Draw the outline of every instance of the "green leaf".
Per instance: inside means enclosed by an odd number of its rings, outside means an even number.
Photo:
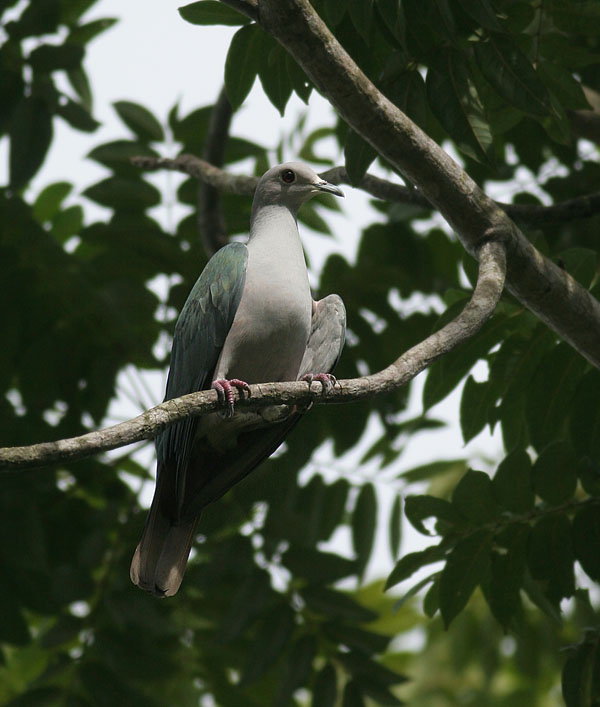
[[[317,675],[312,690],[312,707],[335,707],[337,696],[337,678],[335,668],[328,662],[320,671]]]
[[[66,74],[70,84],[81,100],[82,105],[91,113],[92,107],[92,96],[91,89],[87,75],[83,68],[80,65],[80,67],[67,71]]]
[[[557,440],[549,445],[541,452],[532,469],[532,476],[535,493],[546,502],[552,505],[559,505],[571,499],[576,490],[577,480],[575,469],[576,463],[571,447],[562,440]]]
[[[83,226],[84,213],[82,207],[77,204],[60,211],[52,220],[52,232],[60,244],[65,242],[70,237],[78,234]]]
[[[256,24],[240,28],[231,40],[225,63],[225,72],[224,76],[225,86],[228,98],[234,111],[238,110],[245,100],[253,85],[259,70],[260,62],[260,50],[263,40],[263,32]]]
[[[286,53],[286,66],[289,78],[293,89],[302,101],[307,104],[313,88],[313,85],[301,67],[296,62],[290,54]]]
[[[563,343],[557,346],[544,357],[538,367],[533,379],[525,410],[527,423],[532,442],[538,451],[554,440],[562,436],[566,420],[565,412],[569,407],[580,377],[586,365],[585,359],[567,344]]]
[[[459,0],[461,8],[483,28],[496,31],[502,29],[495,10],[489,0]]]
[[[520,591],[522,587],[525,574],[527,551],[527,546],[530,530],[529,526],[525,523],[508,526],[496,539],[496,544],[503,548],[502,552],[495,551],[491,554],[490,577],[489,585],[484,593],[494,616],[506,631],[520,608]]]
[[[282,557],[282,562],[292,573],[296,577],[303,577],[312,582],[329,583],[357,573],[357,564],[355,560],[349,560],[333,553],[323,552],[313,548],[291,546]]]
[[[390,551],[393,559],[397,558],[399,551],[401,538],[402,504],[402,500],[400,495],[396,495],[390,512],[389,535]]]
[[[347,682],[344,689],[342,700],[341,707],[366,707],[363,695],[357,683],[351,680],[352,681]]]
[[[68,41],[72,44],[85,45],[97,36],[112,27],[118,20],[115,18],[100,18],[85,24],[79,25],[72,29],[68,37]]]
[[[274,707],[288,707],[291,703],[293,693],[307,682],[311,670],[317,647],[315,637],[311,635],[304,635],[294,642],[291,648],[288,659],[279,684],[275,698],[273,702]]]
[[[364,630],[354,626],[348,626],[337,621],[332,621],[322,625],[322,629],[326,636],[335,642],[368,655],[384,652],[390,642],[391,637],[386,635]]]
[[[498,515],[498,508],[494,498],[491,478],[485,473],[480,471],[468,470],[454,489],[452,496],[452,504],[459,514],[468,519],[477,525],[488,523]]]
[[[421,465],[402,473],[399,477],[409,483],[420,481],[428,480],[444,474],[461,475],[467,471],[467,461],[460,459],[452,459],[433,462],[427,464]]]
[[[574,569],[575,559],[572,546],[571,525],[568,518],[564,515],[554,514],[540,518],[532,529],[529,542],[527,563],[533,577],[543,583],[544,593],[553,605],[557,606],[561,600],[572,596],[575,590]]]
[[[491,157],[492,135],[484,113],[483,106],[471,76],[472,71],[462,54],[452,49],[447,49],[437,53],[429,67],[426,79],[426,85],[428,101],[435,115],[450,137],[464,154],[479,162],[488,163]]]
[[[357,186],[373,161],[374,161],[377,155],[377,151],[359,135],[354,130],[349,130],[344,147],[345,165],[348,176],[352,185]]]
[[[82,47],[76,44],[65,43],[59,46],[43,44],[32,51],[28,58],[28,62],[34,70],[41,72],[50,72],[61,69],[66,70],[77,68],[81,63],[84,55],[84,51]]]
[[[73,185],[67,182],[56,182],[45,187],[38,195],[33,205],[33,213],[36,219],[42,224],[50,220],[59,212],[61,204],[64,200],[72,191]]]
[[[477,336],[472,338],[461,346],[433,364],[429,369],[423,391],[423,406],[428,409],[451,393],[480,358],[484,357],[495,344],[506,336],[507,321],[505,317],[497,314],[491,321],[487,322]],[[437,322],[436,330],[459,314],[466,304],[466,300],[462,300],[451,305]]]
[[[66,103],[58,105],[55,113],[65,120],[72,127],[78,130],[86,132],[93,132],[100,124],[90,113],[86,107],[69,99]]]
[[[464,608],[477,585],[488,577],[490,566],[490,559],[493,535],[488,531],[478,530],[458,542],[447,557],[446,564],[440,576],[439,597],[439,603],[444,625],[447,629],[452,621]]]
[[[462,526],[464,521],[453,506],[446,500],[427,495],[421,495],[417,496],[407,496],[405,500],[405,515],[407,519],[416,530],[425,535],[431,535],[423,524],[423,520],[432,517],[445,521],[452,525]]]
[[[551,108],[547,91],[530,62],[513,41],[503,34],[490,33],[488,40],[475,43],[474,47],[476,60],[483,75],[499,94],[510,104],[531,115],[543,118],[548,115]]]
[[[537,68],[537,72],[541,79],[558,101],[565,109],[576,110],[582,109],[587,111],[591,108],[585,95],[581,84],[573,75],[571,71],[560,65],[553,62],[543,61],[538,63]]]
[[[21,100],[14,111],[9,132],[10,146],[9,166],[10,172],[10,184],[13,189],[18,189],[25,185],[34,175],[42,165],[51,142],[53,133],[52,126],[52,118],[45,100],[35,96],[27,96]]]
[[[246,663],[240,681],[240,686],[245,686],[256,680],[271,668],[279,659],[294,629],[294,613],[286,604],[278,607],[265,616],[258,630],[253,644],[248,653]]]
[[[433,618],[439,609],[439,575],[438,578],[434,581],[424,597],[423,604],[423,611],[429,618]]]
[[[398,562],[386,581],[385,590],[389,589],[412,575],[415,572],[425,566],[444,559],[448,548],[440,544],[436,546],[430,546],[424,550],[410,553],[402,557]]]
[[[159,191],[152,185],[144,181],[117,177],[110,177],[84,190],[83,195],[99,204],[116,210],[129,211],[140,211],[158,205],[161,200]]]
[[[262,37],[263,41],[260,51],[262,58],[259,65],[258,75],[264,91],[271,102],[283,117],[286,106],[292,94],[293,87],[287,67],[287,53],[284,48],[263,33]]]
[[[527,453],[521,449],[517,449],[510,452],[500,464],[492,480],[492,490],[497,503],[501,508],[518,514],[525,513],[534,507],[534,495],[531,474],[531,462]]]
[[[497,394],[494,390],[494,388],[488,381],[478,382],[470,375],[469,375],[463,388],[460,406],[460,424],[464,442],[467,443],[482,431],[487,423],[490,416],[490,411],[493,407],[497,398]]]
[[[597,255],[595,251],[588,248],[583,248],[575,247],[561,252],[558,257],[564,265],[564,269],[585,288],[589,288],[596,274],[597,266]]]
[[[571,650],[563,669],[562,680],[562,693],[566,707],[595,707],[600,699],[600,680],[598,676],[600,672],[600,641],[596,633],[595,638],[593,633],[589,638],[576,646],[575,650]]]
[[[597,36],[600,32],[600,6],[593,0],[552,0],[550,5],[552,14],[552,18],[557,28],[566,32],[586,35]]]
[[[400,674],[391,670],[372,659],[367,658],[363,655],[355,651],[349,651],[338,655],[339,661],[354,679],[363,682],[371,681],[384,686],[391,686],[405,682],[407,678]]]
[[[201,0],[178,8],[179,15],[187,22],[198,25],[227,25],[231,26],[244,25],[249,23],[250,19],[241,13],[238,12],[231,7],[216,0]]]
[[[119,101],[112,104],[121,119],[140,140],[143,143],[165,140],[162,126],[150,111],[146,108],[138,104],[128,101]]]
[[[361,36],[368,46],[370,42],[370,37],[373,20],[373,6],[374,0],[348,0],[347,5],[351,20],[357,33]]]
[[[337,617],[346,621],[359,623],[368,622],[372,622],[378,618],[378,614],[359,603],[347,594],[337,590],[329,589],[317,585],[306,587],[299,592],[310,609],[329,618]]]
[[[578,511],[573,520],[572,531],[575,556],[589,577],[595,581],[600,583],[600,510],[598,505],[588,505]]]
[[[372,484],[368,483],[363,485],[358,495],[352,518],[352,526],[351,524],[353,546],[357,559],[358,568],[357,569],[359,576],[363,575],[372,551],[375,534],[377,518],[377,500],[374,488]]]
[[[598,403],[600,392],[600,375],[597,370],[591,370],[582,377],[574,396],[573,405],[570,421],[570,432],[572,441],[578,456],[588,456],[600,463],[600,407]]]

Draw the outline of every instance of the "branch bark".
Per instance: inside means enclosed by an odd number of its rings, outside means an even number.
[[[481,241],[492,233],[501,235],[507,250],[507,288],[527,307],[594,365],[600,369],[600,304],[570,276],[536,250],[511,220],[445,152],[379,91],[354,62],[306,0],[260,0],[258,21],[293,57],[347,123],[368,142],[392,165],[408,178],[440,212],[457,233],[467,251],[476,257]]]
[[[168,169],[181,172],[195,177],[201,181],[212,184],[213,188],[228,192],[252,195],[258,182],[258,177],[243,177],[218,169],[208,161],[189,154],[183,154],[174,159],[146,156],[134,157],[130,160],[135,166],[147,170]],[[493,202],[511,218],[531,227],[539,227],[549,223],[568,222],[581,218],[588,218],[600,214],[600,192],[595,192],[557,203],[550,206]],[[357,187],[380,200],[419,206],[429,210],[436,207],[417,189],[413,189],[366,173]],[[344,166],[336,166],[320,173],[321,177],[334,184],[352,184]]]
[[[276,404],[282,404],[306,406],[310,403],[347,403],[386,394],[406,384],[434,361],[476,334],[493,313],[502,294],[506,271],[506,258],[504,244],[495,240],[488,240],[480,246],[478,280],[473,295],[461,313],[441,329],[403,354],[385,369],[366,377],[338,381],[332,390],[323,396],[321,383],[308,384],[301,382],[256,384],[250,387],[251,397],[238,398],[236,405],[240,409],[256,409]],[[211,413],[218,409],[217,394],[213,389],[189,394],[160,404],[133,419],[102,430],[92,432],[79,437],[21,447],[0,448],[0,469],[13,470],[39,467],[59,462],[72,461],[154,437],[167,427],[189,416],[199,416]]]

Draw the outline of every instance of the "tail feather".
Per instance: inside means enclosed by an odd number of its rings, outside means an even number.
[[[154,498],[140,542],[133,556],[130,571],[131,581],[141,588],[160,597],[172,596],[177,592],[183,578],[199,517],[175,525],[162,511]]]

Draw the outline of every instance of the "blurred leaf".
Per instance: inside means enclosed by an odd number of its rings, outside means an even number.
[[[298,548],[291,546],[282,557],[282,563],[297,577],[303,577],[311,582],[330,583],[357,572],[357,564],[355,560],[350,560],[335,554],[321,551],[309,547]]]
[[[587,575],[596,582],[600,581],[600,514],[597,506],[588,505],[578,510],[573,520],[572,529],[574,553]]]
[[[317,647],[315,637],[308,635],[304,635],[293,644],[273,703],[274,707],[287,707],[290,703],[294,692],[306,683],[311,670]]]
[[[346,171],[352,185],[357,186],[373,161],[374,161],[377,155],[376,150],[354,131],[349,130],[344,149]]]
[[[378,618],[376,613],[354,600],[351,596],[342,592],[318,586],[310,586],[301,590],[300,594],[311,610],[325,615],[329,618],[338,617],[347,621],[360,623],[373,621]]]
[[[573,595],[575,590],[574,577],[574,558],[571,535],[571,526],[568,518],[563,515],[549,515],[539,519],[532,529],[529,542],[527,563],[533,577],[545,583],[544,593],[554,605],[558,605],[562,598],[567,598]]]
[[[498,395],[488,381],[482,382],[476,382],[473,377],[469,375],[463,388],[460,407],[460,424],[464,442],[467,443],[484,429],[488,421],[491,409],[494,405]]]
[[[471,70],[463,56],[455,50],[447,49],[438,52],[428,69],[426,83],[428,101],[438,120],[463,153],[477,161],[487,163],[491,158],[492,135],[484,113],[483,106],[471,77]]]
[[[328,662],[320,671],[317,675],[312,690],[312,707],[335,707],[337,695],[337,680],[335,668]]]
[[[150,111],[143,106],[129,101],[118,101],[112,104],[120,118],[140,140],[144,144],[154,141],[164,141],[164,132],[162,126]]]
[[[44,160],[52,139],[52,119],[46,103],[43,99],[35,96],[27,96],[20,101],[13,114],[9,133],[10,145],[9,166],[10,172],[10,183],[13,188],[17,189],[25,185],[38,170],[41,166]]]
[[[484,28],[496,31],[501,29],[497,14],[492,3],[488,0],[460,0],[460,5],[464,11]]]
[[[492,541],[492,534],[485,530],[478,530],[458,542],[448,556],[440,577],[439,594],[439,605],[446,629],[455,617],[464,609],[471,595],[479,583],[486,579],[490,570],[490,565]]]
[[[141,180],[137,180],[120,177],[110,177],[89,187],[84,191],[83,195],[103,206],[117,210],[130,211],[144,210],[160,203],[161,199],[160,194],[154,186]]]
[[[70,237],[79,233],[83,225],[84,214],[81,205],[74,205],[59,212],[52,220],[52,232],[59,242],[63,243]]]
[[[394,569],[388,578],[385,587],[386,590],[397,584],[410,576],[415,572],[425,566],[444,559],[447,549],[442,543],[436,546],[431,546],[421,551],[413,552],[403,556],[397,563]]]
[[[394,561],[397,557],[399,552],[401,538],[402,520],[402,500],[400,495],[396,495],[390,512],[389,533],[390,552]]]
[[[372,551],[375,534],[377,519],[377,500],[375,490],[372,484],[368,483],[363,485],[358,495],[353,513],[351,526],[353,546],[357,559],[357,571],[360,577],[363,576]]]
[[[443,499],[426,495],[418,496],[407,496],[405,500],[405,514],[407,519],[416,530],[425,535],[431,535],[423,524],[423,520],[432,517],[444,520],[452,525],[463,525],[464,521],[453,506],[447,501]]]
[[[492,482],[488,474],[480,471],[468,470],[454,489],[452,496],[452,506],[463,516],[477,525],[481,525],[491,522],[498,514],[498,508],[494,499]]]
[[[532,442],[538,451],[554,440],[560,438],[566,419],[564,413],[569,407],[580,376],[586,365],[585,360],[567,344],[563,343],[557,346],[542,359],[533,378],[526,408],[526,419]]]
[[[534,507],[534,495],[531,474],[531,461],[525,450],[517,449],[510,452],[498,467],[492,480],[492,490],[495,498],[501,509],[505,509],[515,513],[525,513]]]
[[[71,44],[85,45],[97,36],[110,28],[119,21],[115,18],[101,18],[89,22],[85,24],[76,26],[70,33],[68,36],[68,42]]]
[[[65,70],[77,68],[81,64],[84,54],[84,49],[76,44],[66,43],[59,46],[48,44],[43,44],[32,51],[28,58],[28,62],[34,70],[42,72],[50,72],[61,69]]]
[[[248,654],[245,666],[240,681],[240,685],[247,685],[259,678],[277,662],[292,633],[294,626],[294,612],[285,604],[278,607],[269,614],[265,616],[259,629],[253,645]]]
[[[489,585],[484,593],[493,615],[507,631],[520,606],[520,593],[524,579],[526,565],[527,547],[530,529],[527,524],[515,524],[506,528],[496,539],[496,543],[501,545],[502,550],[492,552],[491,556],[490,575]]]
[[[198,25],[215,25],[219,24],[235,26],[249,23],[250,19],[232,8],[216,0],[201,0],[178,8],[179,13],[184,20],[190,23]]]
[[[33,212],[36,219],[41,223],[51,220],[59,211],[63,201],[72,191],[73,185],[68,182],[56,182],[45,187],[38,195],[33,205]]]
[[[57,107],[56,113],[74,128],[86,132],[93,132],[100,124],[83,105],[77,103],[69,99],[67,102]]]
[[[533,466],[532,471],[533,486],[536,494],[545,501],[552,505],[558,505],[571,499],[576,489],[577,480],[575,469],[576,462],[571,449],[563,440],[557,440],[543,449]]]

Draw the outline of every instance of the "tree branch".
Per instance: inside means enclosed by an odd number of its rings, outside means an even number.
[[[327,395],[323,395],[321,384],[300,382],[255,384],[251,386],[251,397],[238,399],[236,408],[253,410],[275,404],[344,403],[367,399],[389,393],[407,383],[434,361],[477,333],[493,312],[502,294],[506,270],[506,258],[503,243],[489,239],[480,247],[478,280],[471,298],[461,313],[441,329],[403,354],[388,367],[377,373],[360,378],[339,381]],[[39,467],[59,462],[72,461],[154,437],[167,427],[189,416],[202,416],[218,409],[216,390],[208,390],[194,393],[164,402],[133,419],[102,430],[88,433],[79,437],[22,447],[0,448],[0,469],[11,470]]]
[[[241,177],[216,168],[206,160],[188,154],[184,154],[174,159],[155,157],[134,157],[130,160],[135,166],[147,170],[168,169],[182,172],[195,177],[201,181],[213,184],[217,188],[226,192],[253,194],[258,181],[258,177]],[[600,191],[563,201],[549,206],[524,204],[510,204],[502,202],[493,202],[509,216],[527,226],[537,227],[552,223],[569,222],[576,219],[591,217],[600,214]],[[419,206],[426,209],[436,208],[419,190],[407,187],[366,173],[357,187],[380,200]],[[319,176],[334,184],[352,184],[344,166],[337,166],[321,172]]]
[[[228,243],[226,228],[220,197],[220,191],[200,179],[198,190],[198,224],[200,232],[200,237],[208,257],[212,256],[215,252]],[[232,114],[232,109],[225,90],[222,89],[217,100],[212,109],[205,144],[203,156],[207,162],[219,167],[223,164],[224,157]]]
[[[417,186],[423,194],[440,212],[457,233],[467,251],[476,257],[482,239],[490,232],[501,233],[507,249],[507,288],[527,307],[593,364],[600,369],[600,304],[569,275],[538,252],[507,216],[449,156],[376,88],[354,62],[306,0],[259,0],[259,23],[290,53],[321,92],[350,126],[377,150],[379,154]]]

